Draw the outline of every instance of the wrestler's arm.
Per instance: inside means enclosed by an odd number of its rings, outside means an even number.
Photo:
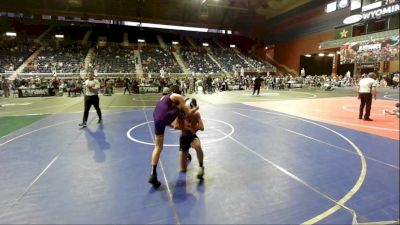
[[[190,131],[193,133],[195,133],[199,130],[204,131],[204,125],[199,112],[196,112],[189,118],[184,119],[180,118],[176,118],[172,125],[172,126],[174,129]]]
[[[204,125],[200,114],[197,110],[197,113],[196,111],[194,115],[193,115],[196,122],[197,122],[196,125],[196,130],[199,130],[204,131]]]
[[[185,119],[184,119],[177,117],[171,125],[172,128],[179,130],[190,130],[190,131],[192,130],[191,125],[191,123]]]
[[[186,106],[185,101],[182,95],[176,94],[175,93],[170,95],[170,99],[175,103],[179,105],[182,110],[184,111],[185,115],[191,115],[198,110],[198,107],[196,107],[192,109],[190,109]]]

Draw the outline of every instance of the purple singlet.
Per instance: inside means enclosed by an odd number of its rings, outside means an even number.
[[[160,135],[164,134],[165,128],[167,126],[171,124],[179,114],[179,109],[176,107],[172,107],[173,102],[171,101],[170,96],[171,95],[164,95],[162,99],[158,101],[154,110],[153,115],[154,120],[155,132],[156,135]]]

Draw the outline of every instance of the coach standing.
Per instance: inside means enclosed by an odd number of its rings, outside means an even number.
[[[98,123],[102,123],[102,116],[101,111],[99,105],[99,97],[98,95],[100,87],[100,83],[96,78],[95,80],[95,75],[94,71],[91,71],[88,76],[89,76],[87,80],[85,81],[83,85],[85,90],[84,103],[84,112],[82,124],[81,122],[78,126],[85,127],[87,126],[87,121],[89,113],[89,111],[92,105],[93,105],[97,112],[98,116]]]
[[[359,115],[359,119],[363,119],[366,121],[373,121],[370,117],[371,108],[372,102],[372,96],[376,101],[376,80],[375,82],[376,75],[374,72],[370,72],[366,78],[362,78],[359,82],[358,91],[358,97],[360,100]],[[363,118],[364,106],[365,108],[365,113]]]

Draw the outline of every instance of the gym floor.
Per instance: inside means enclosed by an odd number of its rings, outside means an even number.
[[[179,173],[178,154],[179,131],[167,129],[164,148],[158,168],[159,180],[163,183],[159,189],[154,189],[147,181],[150,171],[150,162],[153,145],[153,133],[152,112],[160,94],[123,95],[121,89],[111,96],[100,96],[100,106],[103,112],[103,124],[97,124],[97,115],[93,108],[89,115],[88,127],[82,129],[78,127],[83,115],[83,97],[70,97],[0,98],[0,204],[0,224],[252,224],[399,224],[399,118],[392,115],[385,115],[383,110],[391,110],[399,99],[399,89],[378,88],[378,99],[373,101],[371,121],[358,120],[358,102],[354,88],[339,88],[332,91],[317,89],[261,90],[260,96],[252,96],[249,90],[187,95],[197,99],[205,125],[205,132],[198,132],[205,156],[205,180],[199,181],[196,177],[198,163],[194,149],[190,150],[193,158],[186,173]]]

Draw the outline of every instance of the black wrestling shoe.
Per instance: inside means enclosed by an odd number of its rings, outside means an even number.
[[[87,126],[86,122],[83,122],[79,124],[78,125],[83,128]]]
[[[151,174],[149,178],[148,182],[152,184],[155,189],[158,189],[156,188],[160,187],[161,184],[162,183],[157,180],[157,175],[155,175]]]
[[[98,124],[102,123],[103,121],[104,120],[100,119],[98,120]]]
[[[197,178],[201,180],[203,180],[204,172],[204,167],[200,167],[199,170],[198,175],[197,173]]]
[[[365,121],[374,121],[372,119],[368,118],[364,118]]]

